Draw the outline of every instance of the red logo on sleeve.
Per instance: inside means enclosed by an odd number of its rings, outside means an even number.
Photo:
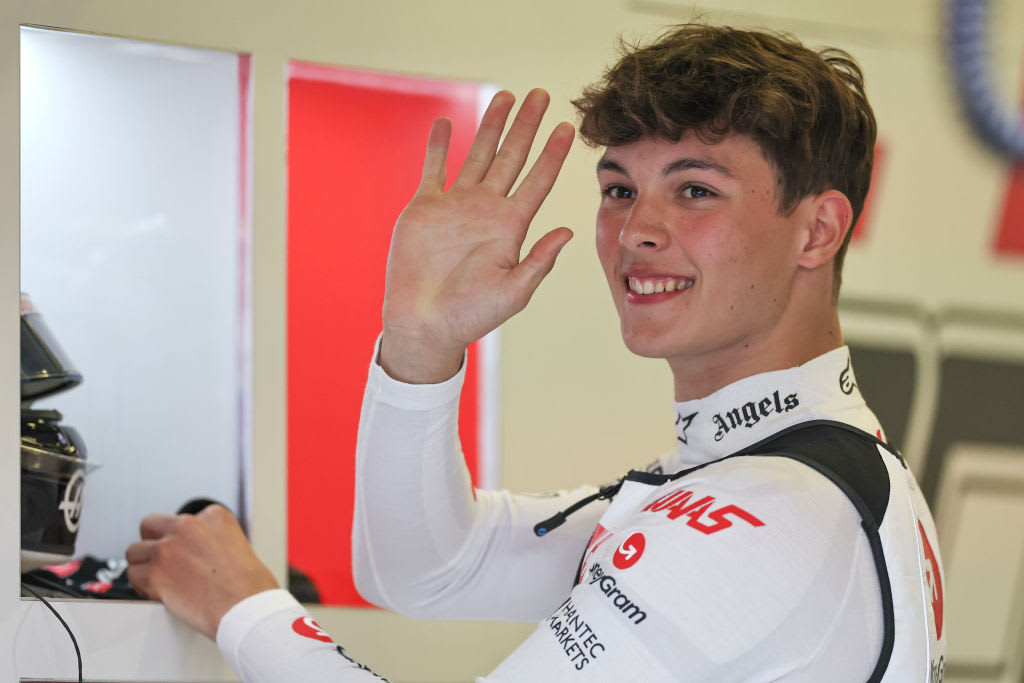
[[[641,533],[637,532],[631,535],[619,545],[614,554],[612,561],[614,566],[622,571],[632,566],[639,560],[643,553],[645,548],[645,538]]]
[[[926,570],[926,580],[931,591],[931,603],[936,629],[936,639],[941,639],[943,623],[943,592],[941,575],[936,556],[926,534],[922,523],[918,520],[925,559],[929,562],[930,570]]]
[[[293,631],[302,636],[316,640],[329,643],[333,643],[331,637],[309,616],[296,619],[292,624]]]

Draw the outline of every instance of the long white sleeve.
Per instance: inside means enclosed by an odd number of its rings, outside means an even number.
[[[227,662],[245,683],[283,683],[287,681],[301,681],[305,683],[350,683],[385,680],[353,660],[322,631],[305,610],[288,592],[278,589],[256,594],[238,603],[224,615],[218,627],[216,641]]]
[[[479,618],[534,622],[550,614],[569,591],[581,556],[601,514],[608,507],[603,501],[587,506],[545,537],[535,536],[534,525],[596,490],[593,486],[538,496],[473,490],[461,450],[457,430],[459,399],[464,373],[436,385],[408,385],[391,379],[375,361],[371,363],[362,409],[357,449],[353,549],[355,583],[365,599],[409,616],[437,618]]]

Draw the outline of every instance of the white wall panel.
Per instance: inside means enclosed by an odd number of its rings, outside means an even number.
[[[77,552],[117,558],[137,536],[139,519],[149,512],[172,512],[192,496],[216,498],[237,511],[240,492],[242,357],[243,228],[240,224],[239,99],[238,57],[234,54],[56,31],[25,29],[22,33],[22,289],[30,295],[85,380],[81,386],[35,405],[59,410],[82,433],[91,459],[101,464],[86,485]]]
[[[1024,448],[960,442],[952,447],[944,469],[935,512],[947,583],[945,590],[945,622],[948,626],[947,681],[982,683],[1018,683],[1024,675],[1024,660],[1020,648],[1024,633],[1024,530],[1020,523],[1024,516]]]

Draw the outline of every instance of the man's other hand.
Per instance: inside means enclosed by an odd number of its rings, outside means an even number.
[[[278,584],[269,570],[255,554],[235,517],[221,505],[210,505],[195,515],[184,514],[178,515],[155,514],[147,516],[141,523],[141,540],[127,548],[126,558],[130,564],[126,576],[139,593],[150,599],[161,601],[175,616],[213,641],[221,618],[230,608],[243,599],[265,590],[277,588]]]

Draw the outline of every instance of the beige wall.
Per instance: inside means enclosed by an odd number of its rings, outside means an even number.
[[[572,116],[568,101],[612,59],[616,36],[650,36],[659,26],[690,17],[688,2],[623,0],[485,2],[475,1],[181,0],[160,3],[135,0],[3,1],[0,12],[0,320],[14,320],[17,279],[18,25],[25,23],[254,54],[254,195],[256,548],[280,575],[284,568],[285,320],[285,63],[290,58],[494,83],[521,93],[539,84],[553,93],[550,124]],[[960,120],[939,41],[943,3],[924,0],[845,2],[724,0],[702,11],[708,19],[794,31],[811,44],[837,44],[861,59],[888,153],[869,240],[849,256],[845,292],[858,299],[914,302],[933,309],[956,304],[1024,313],[1024,261],[993,261],[988,253],[1007,166],[976,142]],[[633,358],[623,349],[592,246],[592,219],[597,200],[593,150],[575,148],[558,186],[535,222],[537,232],[559,224],[572,227],[577,235],[527,311],[505,326],[502,362],[503,480],[511,488],[547,489],[588,481],[599,483],[673,446],[670,382],[662,363]],[[528,630],[517,625],[424,624],[381,613],[323,609],[316,618],[357,656],[395,680],[466,680],[491,668]],[[1019,82],[1020,42],[1008,31],[997,39],[1001,83],[1009,90]],[[13,324],[0,325],[0,380],[12,387],[17,345]],[[12,556],[16,534],[6,514],[0,537],[6,556]],[[0,499],[15,501],[13,466],[6,474]],[[13,419],[0,421],[0,441],[14,446]],[[1,562],[0,583],[13,584],[12,568]],[[13,414],[13,399],[4,392],[0,412]],[[1013,18],[1024,13],[1017,0],[1005,12]]]

